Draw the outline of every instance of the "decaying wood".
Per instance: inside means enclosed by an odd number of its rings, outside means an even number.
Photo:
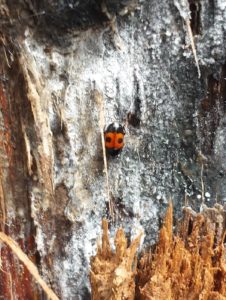
[[[34,264],[28,257],[21,249],[17,243],[11,238],[4,233],[0,231],[0,240],[10,247],[10,248],[19,259],[26,267],[35,279],[36,281],[42,288],[45,292],[47,296],[50,300],[59,300],[59,299],[54,292],[50,289],[46,283],[41,277],[39,274],[38,270]],[[11,284],[12,285],[13,280],[10,276]],[[13,299],[13,297],[10,298]],[[11,294],[12,296],[12,291]]]
[[[161,230],[158,244],[155,252],[152,256],[145,254],[140,261],[139,278],[140,290],[139,299],[148,299],[152,300],[157,299],[182,300],[187,299],[191,300],[200,299],[206,300],[215,299],[226,299],[226,262],[225,258],[226,250],[224,245],[225,233],[225,213],[220,205],[213,208],[205,208],[203,212],[198,214],[189,209],[185,210],[184,218],[180,225],[178,234],[172,236],[172,222],[173,214],[172,205],[170,205],[165,219],[165,223]]]
[[[172,202],[169,206],[162,229],[160,231],[159,240],[153,253],[146,253],[140,258],[138,270],[134,263],[135,253],[140,241],[140,236],[132,242],[131,246],[127,249],[127,242],[123,230],[119,229],[116,235],[115,242],[115,253],[111,249],[108,234],[108,225],[105,219],[103,222],[103,228],[102,247],[98,247],[97,255],[92,258],[91,267],[91,282],[93,299],[99,299],[103,300],[112,299],[171,300],[194,300],[198,299],[209,300],[216,299],[221,300],[226,299],[226,251],[224,243],[225,239],[225,213],[222,206],[216,204],[214,208],[204,207],[203,212],[198,214],[187,207],[184,211],[184,217],[178,227],[178,234],[173,234],[173,209]],[[135,290],[135,281],[136,283],[136,293]]]
[[[216,200],[222,204],[226,198],[226,137],[225,106],[226,90],[225,19],[226,11],[225,0],[212,1],[184,0],[163,1],[135,0],[76,1],[30,0],[10,1],[2,0],[0,6],[0,224],[0,230],[15,240],[26,254],[31,257],[46,281],[51,283],[53,289],[62,300],[79,299],[90,299],[90,287],[88,277],[90,256],[94,252],[96,238],[100,232],[99,219],[114,214],[114,226],[122,226],[127,233],[132,223],[146,231],[145,247],[154,242],[159,228],[159,218],[170,194],[174,195],[175,215],[179,216],[184,202],[180,200],[184,194],[188,205],[197,210],[201,203],[207,203],[210,207]],[[2,271],[0,285],[0,299],[43,299],[42,290],[38,288],[29,272],[5,245],[1,250]],[[106,177],[103,173],[103,132],[103,124],[109,124],[114,121],[126,126],[125,147],[119,156],[106,160],[109,178],[108,199],[105,192]],[[119,294],[131,284],[130,295],[134,294],[134,274],[121,285],[119,279],[111,278],[110,269],[108,273],[112,292]],[[141,268],[140,287],[146,291],[146,284],[153,274],[152,262],[156,259],[154,255],[148,257],[145,270]],[[103,103],[99,106],[92,97],[94,83],[103,96]],[[173,237],[169,242],[169,232],[161,235],[166,252],[172,250]],[[215,225],[214,246],[223,238],[220,229],[223,224]],[[187,247],[186,229],[178,241],[177,248],[185,243],[185,254],[190,251]],[[124,265],[120,263],[111,270],[121,273]],[[216,298],[220,295],[217,287],[210,297]],[[92,270],[96,277],[105,278],[104,271],[100,275]],[[169,273],[167,264],[170,258],[165,258],[165,271]],[[170,292],[176,293],[168,280]],[[112,200],[113,208],[105,209]],[[210,237],[202,242],[213,243]],[[212,263],[212,259],[206,257],[208,265]],[[101,107],[106,111],[100,116]],[[199,81],[196,68],[201,76]],[[109,263],[116,260],[108,258]],[[101,290],[101,281],[97,286]],[[192,264],[188,254],[187,259]]]
[[[103,220],[103,229],[102,246],[98,246],[97,255],[91,259],[91,271],[90,276],[92,288],[92,300],[102,300],[107,299],[109,300],[134,299],[135,291],[135,280],[134,280],[136,272],[136,252],[140,242],[141,234],[132,241],[131,245],[127,248],[127,241],[123,229],[118,229],[116,234],[114,243],[115,245],[115,251],[111,250],[108,232],[108,224],[106,220]]]

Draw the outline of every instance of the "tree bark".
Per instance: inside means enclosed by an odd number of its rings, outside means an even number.
[[[90,299],[89,260],[96,250],[96,241],[101,231],[101,219],[106,216],[112,221],[109,211],[99,123],[100,109],[93,96],[94,89],[100,90],[104,97],[105,125],[116,121],[126,126],[125,146],[120,155],[115,158],[108,157],[108,171],[111,200],[114,207],[115,222],[111,222],[112,236],[117,227],[123,226],[132,239],[143,228],[145,233],[144,246],[154,244],[169,198],[173,199],[176,216],[180,216],[182,206],[188,205],[197,210],[204,203],[210,206],[216,202],[224,204],[226,200],[226,86],[225,82],[226,72],[225,58],[226,10],[225,0],[171,0],[157,1],[153,0],[59,1],[1,0],[0,8],[0,167],[1,230],[13,237],[38,266],[42,275],[61,299]],[[0,295],[7,299],[42,299],[43,295],[26,270],[6,247],[2,247],[2,279],[0,285]]]

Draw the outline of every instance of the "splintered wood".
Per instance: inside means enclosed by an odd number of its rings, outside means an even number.
[[[139,238],[134,241],[128,249],[127,244],[123,231],[119,228],[115,241],[116,252],[111,251],[107,230],[107,224],[105,220],[103,224],[104,231],[102,241],[102,248],[98,246],[98,253],[92,260],[91,282],[92,288],[92,299],[108,300],[106,299],[171,300],[226,300],[226,251],[225,244],[226,214],[222,206],[216,205],[212,208],[204,207],[202,213],[196,213],[189,208],[185,208],[183,220],[178,225],[177,235],[173,233],[173,211],[172,204],[170,204],[166,215],[164,224],[160,231],[159,240],[153,253],[145,253],[139,261],[137,269],[134,263],[135,253],[139,243]]]
[[[118,300],[125,299],[130,300],[134,299],[135,293],[135,284],[136,262],[136,252],[139,245],[142,233],[133,241],[129,247],[127,247],[127,241],[123,229],[118,229],[116,234],[114,243],[115,245],[115,252],[111,250],[108,233],[108,223],[104,219],[102,224],[103,228],[102,246],[98,246],[97,255],[91,259],[91,270],[90,277],[92,288],[92,300]]]
[[[36,281],[42,288],[45,293],[50,300],[59,300],[59,299],[56,294],[55,294],[51,288],[49,288],[45,281],[40,276],[37,268],[34,264],[22,250],[19,246],[13,239],[2,232],[0,232],[0,241],[6,243],[13,252],[26,267],[27,269]],[[13,295],[12,290],[11,293],[11,299],[16,299]],[[10,273],[10,277],[11,285],[13,279]],[[36,297],[34,293],[32,299],[36,299]]]
[[[160,231],[160,237],[155,252],[150,259],[148,254],[144,255],[140,262],[139,274],[138,279],[140,292],[138,299],[148,299],[152,300],[157,299],[190,300],[203,299],[201,300],[226,299],[226,268],[224,240],[225,236],[225,216],[222,207],[216,206],[213,208],[205,208],[203,213],[195,214],[191,209],[186,209],[184,213],[184,218],[179,227],[178,234],[173,237],[172,230],[172,204],[169,205],[164,225]]]

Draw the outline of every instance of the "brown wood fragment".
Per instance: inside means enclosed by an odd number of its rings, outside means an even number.
[[[2,232],[0,232],[0,241],[3,242],[10,247],[10,248],[13,252],[26,267],[27,269],[34,278],[36,281],[42,288],[45,292],[48,298],[54,300],[59,300],[59,299],[53,291],[53,290],[49,288],[45,281],[43,280],[39,274],[38,270],[34,264],[33,263],[21,249],[19,246],[13,239]],[[9,277],[11,282],[12,284],[12,279],[13,278]],[[16,277],[14,273],[14,275],[14,281]]]
[[[213,208],[204,207],[203,213],[196,214],[190,209],[186,209],[178,234],[172,236],[172,207],[170,203],[165,220],[164,225],[160,231],[160,235],[156,250],[151,259],[149,254],[145,254],[140,261],[140,266],[138,272],[138,280],[139,290],[135,299],[147,299],[154,300],[158,299],[179,300],[187,299],[192,300],[200,299],[204,300],[221,299],[226,299],[226,252],[224,244],[225,218],[225,213],[222,206],[217,205]]]
[[[115,251],[111,250],[108,232],[108,224],[106,220],[103,220],[103,227],[102,246],[98,246],[97,255],[91,259],[91,272],[92,300],[124,299],[153,300],[194,300],[198,299],[207,300],[226,300],[226,258],[225,239],[226,215],[223,207],[217,204],[212,208],[203,207],[202,213],[195,213],[192,209],[188,208],[184,209],[184,217],[180,222],[177,235],[173,233],[173,209],[171,201],[166,215],[163,227],[160,231],[158,242],[153,253],[148,252],[143,255],[139,262],[139,268],[136,270],[135,257],[136,251],[140,241],[140,234],[128,248],[124,232],[121,228],[117,231],[114,242],[115,246]],[[137,273],[137,279],[135,288],[135,276]]]
[[[108,224],[106,220],[103,220],[103,229],[102,246],[98,247],[97,255],[91,258],[91,268],[90,277],[92,288],[92,300],[118,300],[125,299],[130,300],[134,299],[135,293],[136,256],[136,252],[139,245],[142,233],[135,239],[131,242],[130,246],[127,246],[127,240],[124,232],[121,228],[117,231],[114,242],[115,246],[115,252],[110,247],[108,232]]]

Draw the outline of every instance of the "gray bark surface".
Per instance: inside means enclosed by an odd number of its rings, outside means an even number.
[[[116,121],[122,124],[127,124],[124,149],[117,158],[108,158],[108,168],[111,196],[114,206],[115,220],[110,229],[113,237],[116,228],[122,226],[130,237],[134,237],[142,229],[145,233],[142,248],[152,245],[157,237],[160,222],[167,206],[169,198],[173,199],[176,216],[180,217],[182,208],[186,204],[197,210],[204,201],[208,206],[216,202],[225,204],[226,198],[226,87],[225,83],[226,73],[226,0],[211,0],[189,1],[181,0],[147,1],[107,1],[102,3],[93,1],[3,1],[0,7],[1,55],[0,83],[5,97],[1,96],[0,111],[0,131],[2,138],[0,150],[2,230],[6,225],[6,231],[16,239],[34,236],[34,248],[39,258],[39,269],[61,299],[90,299],[89,272],[89,257],[95,254],[97,238],[101,235],[101,218],[109,216],[99,123],[100,108],[93,97],[94,88],[103,93],[106,125]],[[201,73],[199,78],[186,23],[189,14]]]

